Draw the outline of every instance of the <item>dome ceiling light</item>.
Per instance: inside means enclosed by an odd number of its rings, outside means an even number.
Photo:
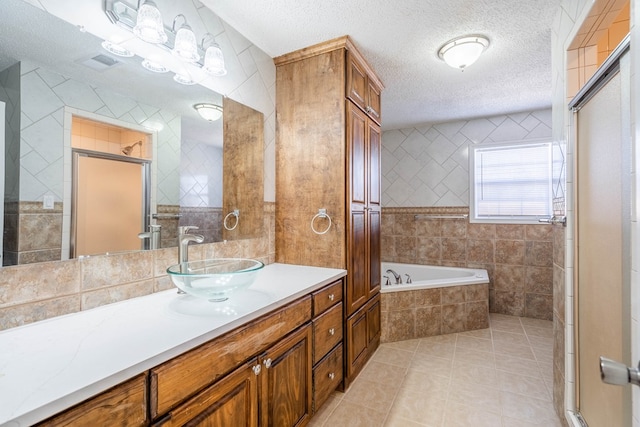
[[[463,71],[467,67],[474,63],[489,46],[489,40],[485,36],[479,35],[472,35],[468,36],[464,36],[453,39],[445,43],[438,51],[438,57],[450,66]]]

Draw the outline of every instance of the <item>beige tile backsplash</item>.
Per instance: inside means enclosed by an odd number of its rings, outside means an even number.
[[[414,219],[415,214],[468,214],[468,207],[437,207],[433,208],[382,208],[382,261],[435,265],[481,268],[488,270],[490,281],[489,292],[490,312],[551,320],[553,315],[553,257],[554,237],[551,225],[473,224],[466,219]],[[556,238],[556,246],[561,238]]]

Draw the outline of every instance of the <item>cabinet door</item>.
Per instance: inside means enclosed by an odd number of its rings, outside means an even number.
[[[381,310],[380,295],[379,293],[367,304],[367,341],[368,351],[371,355],[379,345],[381,333]]]
[[[282,340],[268,351],[261,358],[262,368],[260,384],[261,412],[261,426],[286,427],[304,425],[311,417],[312,403],[312,332],[310,325],[306,325]]]
[[[346,332],[346,355],[347,361],[346,363],[347,371],[346,375],[349,381],[353,379],[365,362],[367,358],[367,346],[368,342],[367,323],[366,311],[364,306],[351,317],[347,319]]]
[[[381,134],[380,127],[369,119],[367,129],[367,176],[368,180],[367,203],[367,236],[368,258],[368,292],[367,299],[369,299],[381,288],[381,272],[380,267],[381,257],[380,253],[381,237],[380,231],[381,221]]]
[[[347,51],[347,85],[346,96],[350,99],[363,110],[366,111],[367,105],[367,99],[368,84],[366,72],[359,62],[354,58],[351,52]]]
[[[358,107],[351,102],[347,102],[348,186],[348,204],[349,210],[347,238],[347,268],[349,272],[347,276],[346,308],[347,316],[352,314],[359,308],[365,304],[369,296],[368,274],[367,270],[368,266],[367,217],[368,178],[367,159],[368,154],[367,141],[367,117]]]
[[[367,79],[367,107],[365,110],[372,119],[379,124],[381,124],[381,89],[372,79]]]
[[[188,426],[215,427],[256,427],[258,423],[258,377],[254,367],[259,366],[255,358],[253,361],[244,365],[176,408],[154,424],[155,427]]]

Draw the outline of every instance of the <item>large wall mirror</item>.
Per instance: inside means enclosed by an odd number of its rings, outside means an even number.
[[[22,0],[1,0],[0,9],[0,112],[5,111],[1,136],[0,173],[4,180],[3,193],[2,252],[4,266],[65,259],[75,256],[175,246],[179,225],[198,225],[207,242],[262,236],[263,230],[263,169],[264,119],[261,113],[199,85],[183,85],[175,82],[172,73],[158,74],[142,69],[140,57],[117,57],[105,51],[99,38]],[[125,222],[123,207],[103,216],[116,226],[110,233],[87,236],[85,232],[103,228],[102,222],[91,222],[104,207],[125,199],[125,192],[130,199],[125,205],[137,204],[129,231],[117,225]],[[211,103],[223,108],[222,118],[215,121],[204,120],[192,106],[199,103]],[[119,235],[126,235],[127,244],[94,248],[93,242]],[[74,252],[80,230],[87,253]],[[152,244],[149,233],[161,229],[161,239]],[[111,186],[111,193],[98,193],[106,186]],[[85,213],[77,213],[80,206],[88,208]],[[88,190],[79,184],[94,184]],[[125,170],[134,175],[125,178]],[[139,195],[128,194],[133,188]]]

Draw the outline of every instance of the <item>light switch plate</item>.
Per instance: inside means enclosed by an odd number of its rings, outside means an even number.
[[[54,209],[54,196],[52,195],[45,195],[43,198],[43,209]]]

